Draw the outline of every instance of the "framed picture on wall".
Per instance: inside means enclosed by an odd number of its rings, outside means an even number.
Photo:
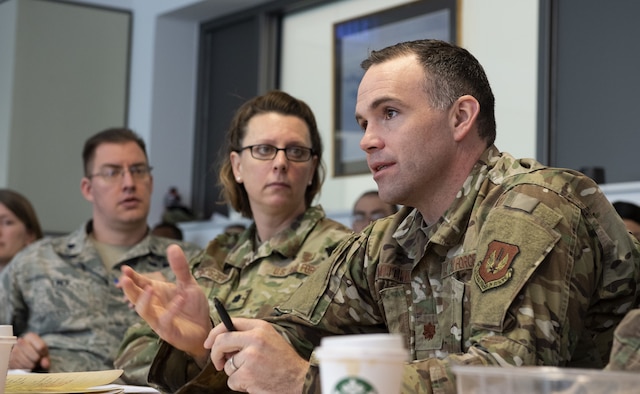
[[[362,133],[354,117],[358,85],[364,73],[360,66],[371,50],[376,50],[403,41],[430,38],[456,43],[456,0],[424,0],[410,3],[371,14],[340,22],[334,24],[334,127],[333,131],[334,141],[334,176],[342,176],[368,173],[365,153],[360,149],[359,144]]]

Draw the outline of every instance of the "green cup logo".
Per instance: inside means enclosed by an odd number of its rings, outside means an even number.
[[[368,382],[357,377],[348,377],[338,382],[333,390],[333,394],[377,394],[377,392],[373,386]]]

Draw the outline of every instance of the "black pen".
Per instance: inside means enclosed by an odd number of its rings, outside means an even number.
[[[220,300],[214,297],[214,305],[220,317],[223,324],[224,324],[228,331],[236,331],[236,329],[233,324],[229,315],[224,306],[220,301]]]

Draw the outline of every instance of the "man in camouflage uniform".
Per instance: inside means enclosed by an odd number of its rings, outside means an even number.
[[[366,71],[358,91],[356,118],[364,132],[361,143],[383,201],[405,205],[398,214],[378,221],[344,243],[332,254],[332,264],[315,273],[288,302],[279,306],[280,316],[268,320],[277,323],[270,332],[260,320],[233,320],[240,332],[230,333],[216,326],[207,340],[214,366],[230,375],[228,385],[235,390],[253,392],[320,392],[317,365],[313,357],[305,373],[280,373],[275,360],[295,360],[295,353],[284,344],[279,352],[263,352],[261,347],[279,340],[277,331],[307,358],[322,336],[386,331],[403,335],[412,360],[404,369],[403,393],[456,393],[452,364],[515,366],[538,365],[602,368],[607,362],[615,326],[636,302],[640,263],[639,247],[597,185],[590,179],[575,171],[545,167],[531,159],[517,160],[495,148],[494,98],[482,67],[468,51],[441,41],[423,40],[404,43],[373,52],[363,65]],[[254,338],[257,327],[264,335]]]
[[[175,241],[150,235],[146,220],[148,214],[153,181],[143,140],[129,129],[108,129],[93,136],[86,141],[83,153],[85,175],[80,183],[83,196],[93,204],[92,219],[69,235],[44,239],[24,249],[0,275],[0,324],[13,324],[14,332],[19,338],[11,353],[10,368],[57,372],[85,371],[113,369],[113,360],[125,330],[140,320],[116,284],[121,265],[128,265],[155,277],[164,274],[173,279],[166,257],[166,248]],[[195,245],[178,242],[192,256],[199,250]]]

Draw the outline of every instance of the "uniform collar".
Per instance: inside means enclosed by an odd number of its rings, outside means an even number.
[[[254,223],[239,237],[237,246],[233,248],[226,259],[226,263],[234,266],[241,267],[258,258],[265,257],[277,253],[287,258],[294,258],[303,244],[309,234],[314,228],[319,221],[326,217],[325,213],[322,207],[320,205],[309,208],[302,214],[287,228],[274,235],[270,240],[263,242],[254,253],[254,247],[256,227]]]
[[[398,227],[393,236],[404,250],[409,253],[416,253],[416,251],[424,251],[428,243],[433,243],[447,247],[455,246],[460,242],[465,231],[474,205],[479,194],[484,192],[482,186],[490,171],[501,158],[501,152],[493,145],[484,151],[472,169],[453,202],[436,224],[427,226],[420,212],[416,209],[412,209]]]
[[[89,220],[73,232],[65,236],[59,238],[54,244],[54,248],[58,254],[69,256],[77,256],[88,249],[95,249],[90,239],[89,235],[93,229],[93,220]],[[147,228],[147,235],[138,243],[131,248],[126,256],[137,256],[149,254],[160,256],[164,256],[166,253],[164,242],[159,242],[158,237],[152,236]]]

